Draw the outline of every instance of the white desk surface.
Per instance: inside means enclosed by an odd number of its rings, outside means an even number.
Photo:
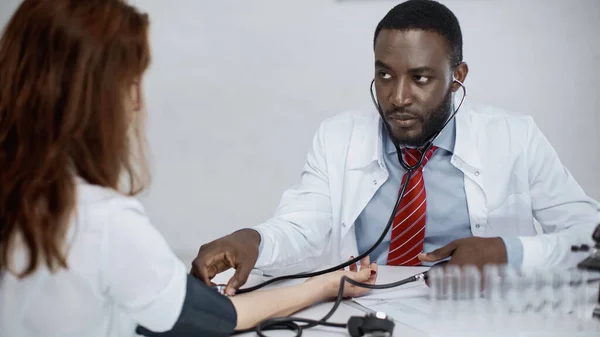
[[[428,268],[420,267],[401,267],[379,266],[378,279],[377,284],[386,283],[396,281],[408,277]],[[335,313],[329,320],[330,322],[341,323],[346,323],[351,316],[365,316],[366,310],[346,299],[339,307]],[[313,319],[319,319],[326,315],[332,307],[333,302],[323,302],[298,312],[292,316]],[[316,327],[303,331],[302,336],[320,336],[324,337],[331,336],[349,336],[347,329],[322,327]],[[393,336],[402,337],[408,336],[415,337],[425,337],[425,334],[401,323],[396,321]],[[222,283],[226,283],[233,274],[233,269],[216,276],[213,282],[218,284]],[[259,283],[263,280],[262,276],[255,274],[251,274],[249,279],[244,287],[255,285]],[[293,334],[289,331],[268,331],[266,334],[273,337],[282,336],[288,337]],[[285,281],[264,288],[287,285],[295,283],[302,282],[302,280],[297,280],[293,281]],[[255,333],[237,335],[246,337],[257,335]]]
[[[377,284],[389,283],[400,280],[428,269],[424,267],[403,267],[379,266]],[[328,322],[346,323],[351,316],[364,316],[369,310],[350,300],[345,300],[339,307],[335,313]],[[396,317],[393,337],[403,336],[420,337],[433,336],[403,323],[400,321],[413,322],[410,316],[405,317]],[[333,305],[332,300],[314,305],[293,315],[293,316],[311,319],[319,319],[326,315]],[[322,327],[316,327],[303,331],[302,336],[320,336],[324,337],[331,336],[349,336],[347,329]],[[405,285],[394,289],[394,298],[407,296],[411,298],[415,292],[422,293],[428,291],[422,280],[414,283]],[[592,332],[578,334],[567,330],[562,331],[559,321],[559,331],[551,336],[592,336],[596,337],[600,336],[600,324],[595,324]],[[215,277],[214,283],[226,283],[233,274],[233,269]],[[251,274],[245,287],[255,285],[264,280],[260,274]],[[267,337],[275,336],[287,337],[293,335],[290,331],[266,331]],[[291,280],[264,287],[266,288],[282,286],[305,281],[303,280]],[[392,290],[375,290],[366,296],[380,298],[382,292],[387,292]],[[433,333],[434,336],[454,336],[444,329],[445,333]],[[538,336],[524,331],[519,333],[520,336]],[[256,336],[255,332],[241,335],[245,337]],[[468,335],[480,337],[481,333],[474,332]],[[461,332],[460,337],[467,336]],[[597,290],[594,299],[598,297]],[[500,326],[506,323],[500,322]],[[489,331],[483,335],[489,335]],[[402,293],[402,289],[407,290]],[[547,333],[543,334],[548,337]]]

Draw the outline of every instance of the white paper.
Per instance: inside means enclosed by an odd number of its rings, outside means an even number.
[[[370,310],[378,312],[383,312],[396,321],[422,332],[427,332],[432,323],[431,314],[431,305],[428,299],[428,289],[426,285],[421,283],[415,283],[417,284],[404,286],[387,290],[377,290],[366,296],[359,298],[355,298],[354,302]]]

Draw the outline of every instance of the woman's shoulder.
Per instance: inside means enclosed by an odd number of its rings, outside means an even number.
[[[91,184],[80,178],[76,178],[77,192],[77,203],[78,207],[93,208],[100,208],[106,211],[112,210],[117,211],[130,208],[137,211],[143,212],[144,210],[140,201],[134,197],[126,195],[111,188]]]
[[[89,229],[106,230],[108,226],[121,222],[120,219],[126,218],[130,221],[134,218],[138,219],[143,222],[148,222],[145,210],[141,202],[134,197],[125,195],[113,189],[97,185],[91,184],[81,178],[77,178],[77,191],[75,216],[78,227],[85,227]]]

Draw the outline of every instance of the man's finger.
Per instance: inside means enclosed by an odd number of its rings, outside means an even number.
[[[211,280],[219,273],[216,266],[214,264],[205,268],[207,275],[208,279]]]
[[[227,270],[232,267],[228,265],[226,260],[221,259],[214,262],[213,266],[214,268],[215,275],[213,275],[213,277],[217,274],[218,274]]]
[[[248,266],[239,264],[232,278],[229,280],[225,291],[228,296],[233,296],[241,286],[245,284],[252,269],[252,266]]]
[[[452,254],[456,248],[456,244],[454,241],[449,244],[433,251],[429,253],[422,253],[418,255],[419,259],[424,262],[435,262],[446,258],[452,255]]]
[[[191,274],[196,277],[200,279],[201,281],[207,285],[210,285],[211,281],[210,282],[211,277],[209,276],[209,272],[208,268],[212,263],[213,258],[207,258],[199,254],[192,263]]]
[[[244,275],[244,274],[241,269],[237,269],[234,275],[228,282],[225,291],[227,295],[231,296],[235,295],[235,294],[240,287],[247,281],[248,275]]]
[[[194,263],[192,267],[191,274],[196,277],[200,279],[201,281],[207,285],[210,285],[211,282],[208,274],[208,270],[206,269],[204,265],[200,265],[199,263]]]

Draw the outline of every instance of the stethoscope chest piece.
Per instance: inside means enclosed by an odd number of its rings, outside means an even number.
[[[348,322],[348,330],[351,336],[356,337],[392,337],[393,331],[395,325],[393,320],[387,317],[386,313],[378,312],[376,313],[370,313],[363,317],[357,316],[352,316]]]
[[[226,295],[225,291],[226,287],[226,285],[220,284],[218,285],[212,286],[212,289],[216,291],[220,294],[222,295]]]

